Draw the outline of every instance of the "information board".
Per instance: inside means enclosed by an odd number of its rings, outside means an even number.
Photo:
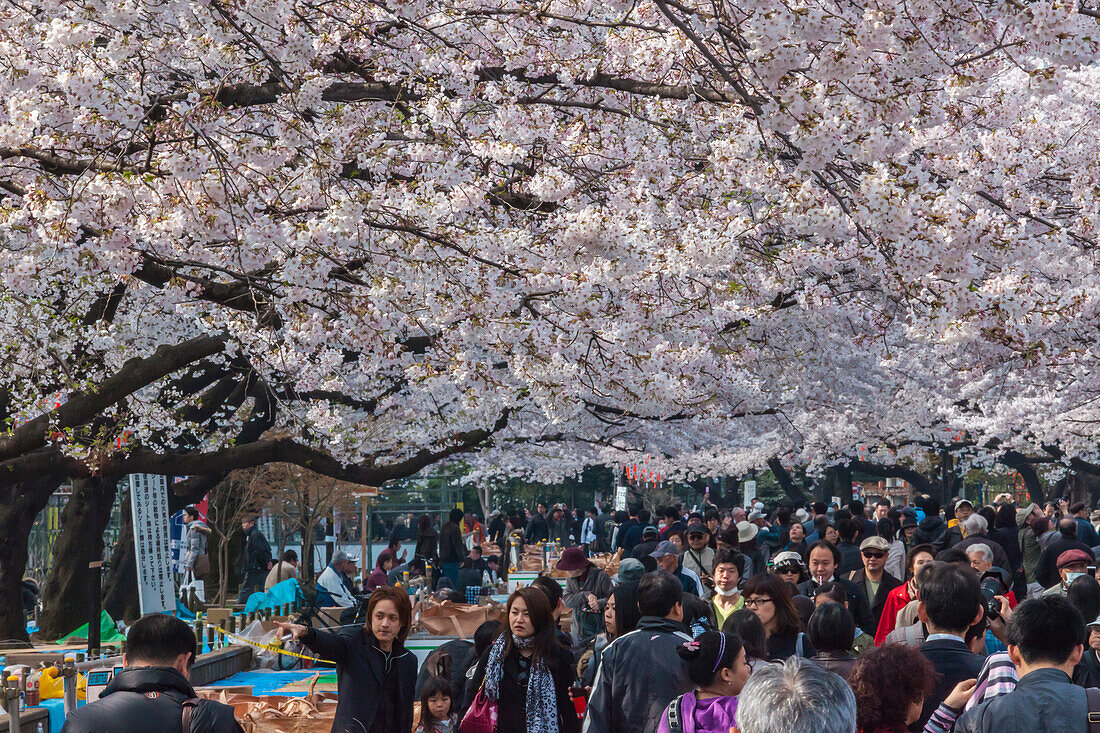
[[[627,511],[628,486],[624,485],[616,487],[614,502],[614,511]]]
[[[152,474],[129,474],[129,480],[140,609],[142,614],[158,612],[172,612],[176,611],[171,548],[169,542],[169,516],[166,477]]]

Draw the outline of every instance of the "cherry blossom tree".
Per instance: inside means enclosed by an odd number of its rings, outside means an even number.
[[[51,490],[45,477],[170,473],[195,477],[180,492],[194,496],[229,470],[282,460],[337,479],[377,485],[458,453],[481,449],[480,465],[507,470],[608,460],[633,450],[665,455],[686,473],[731,473],[780,460],[812,468],[864,459],[871,449],[903,463],[918,451],[961,445],[974,459],[1096,463],[1096,199],[1100,156],[1088,127],[1097,112],[1096,12],[1061,0],[1020,4],[918,0],[858,4],[702,1],[462,0],[458,2],[108,1],[22,3],[0,7],[0,350],[8,367],[0,378],[0,488],[22,498],[0,507],[0,534],[17,531]],[[19,558],[0,555],[0,629],[14,637]]]

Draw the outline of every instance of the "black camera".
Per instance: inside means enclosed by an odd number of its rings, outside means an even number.
[[[992,620],[1000,617],[1000,604],[996,597],[1005,595],[1010,589],[1005,571],[999,568],[992,568],[981,575],[980,587],[986,618]]]

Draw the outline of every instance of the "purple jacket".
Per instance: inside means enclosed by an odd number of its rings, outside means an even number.
[[[681,696],[679,713],[683,733],[728,733],[735,724],[735,716],[737,705],[737,696],[709,698],[701,701],[697,700],[695,691],[690,691]],[[673,733],[668,722],[668,707],[661,718],[657,733]]]

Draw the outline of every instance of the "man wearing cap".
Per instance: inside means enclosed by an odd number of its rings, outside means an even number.
[[[915,516],[907,514],[903,516],[901,527],[901,538],[907,554],[911,547],[917,544],[914,539],[918,526],[918,522]]]
[[[504,518],[500,509],[494,509],[489,513],[488,538],[491,543],[495,544],[504,552],[508,547],[505,536],[506,528]]]
[[[948,529],[946,530],[937,547],[941,549],[954,546],[963,539],[961,524],[974,513],[974,506],[969,500],[961,499],[955,503],[954,514],[954,518],[948,522]]]
[[[849,573],[848,579],[865,592],[871,611],[872,622],[867,628],[877,629],[889,592],[904,582],[885,571],[885,564],[889,549],[889,545],[885,539],[879,536],[871,536],[861,542],[860,551],[864,568]]]
[[[684,572],[680,564],[679,549],[672,541],[661,541],[650,556],[656,560],[658,569],[668,572],[679,580],[685,593],[701,596],[701,589],[697,581]]]
[[[617,585],[623,585],[628,584],[636,586],[646,571],[645,567],[640,560],[633,558],[624,558],[620,562],[615,580]]]
[[[709,533],[706,527],[700,523],[693,523],[688,525],[686,533],[688,545],[684,552],[683,563],[686,568],[692,570],[701,580],[704,586],[704,597],[709,597],[710,591],[706,589],[713,586],[712,576],[714,563],[715,551],[709,547]]]
[[[1022,557],[1022,562],[1029,598],[1042,592],[1042,587],[1037,580],[1037,569],[1042,549],[1032,527],[1034,521],[1045,516],[1038,504],[1032,503],[1027,506],[1017,509],[1016,514],[1017,537]]]
[[[1086,574],[1088,565],[1093,562],[1093,558],[1083,550],[1077,549],[1070,549],[1060,554],[1057,559],[1056,565],[1060,581],[1043,592],[1042,596],[1060,595],[1065,596],[1071,583],[1077,578]]]
[[[317,587],[329,593],[335,604],[344,607],[356,606],[357,602],[355,595],[356,591],[352,578],[356,570],[356,563],[358,559],[341,550],[334,552],[330,563],[317,579]]]
[[[645,525],[641,531],[641,541],[635,545],[631,553],[634,558],[644,561],[644,558],[649,557],[656,548],[659,543],[658,529],[652,525]]]
[[[1081,660],[1073,670],[1072,680],[1074,684],[1085,688],[1100,687],[1100,616],[1086,625],[1087,640]]]
[[[613,591],[613,584],[606,572],[592,564],[580,547],[571,547],[563,550],[555,568],[568,574],[562,603],[573,610],[572,619],[572,632],[574,644],[600,632],[603,628],[602,613],[604,604]]]

